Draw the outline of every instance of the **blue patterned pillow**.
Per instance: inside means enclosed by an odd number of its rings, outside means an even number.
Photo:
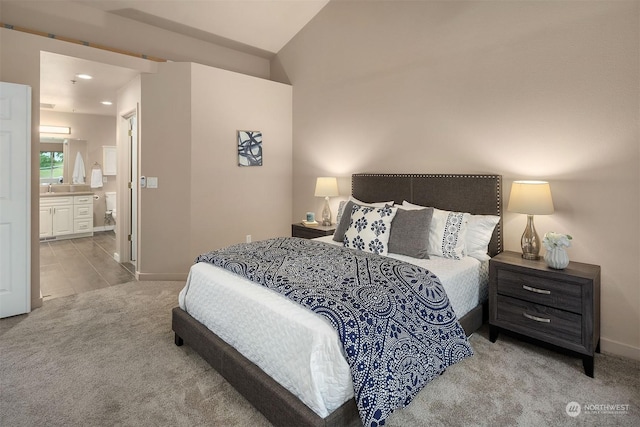
[[[397,208],[387,206],[378,208],[354,204],[353,207],[349,227],[345,233],[343,242],[345,247],[356,249],[382,255],[387,255],[388,251],[388,244],[391,228],[391,223],[397,212]]]

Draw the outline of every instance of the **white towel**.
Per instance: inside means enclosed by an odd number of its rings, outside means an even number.
[[[99,188],[103,187],[103,176],[101,168],[97,167],[92,169],[91,180],[91,188]]]
[[[81,154],[78,151],[76,158],[72,178],[72,184],[85,184],[85,176],[86,176],[84,164]]]

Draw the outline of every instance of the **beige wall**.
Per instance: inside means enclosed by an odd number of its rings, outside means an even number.
[[[251,235],[253,240],[290,235],[290,216],[292,205],[292,86],[272,82],[208,67],[194,65],[192,69],[192,112],[191,189],[191,236],[190,255],[193,259],[197,254],[210,250],[245,241],[246,235]],[[254,130],[263,132],[263,167],[238,167],[236,130]]]
[[[235,243],[244,242],[247,233],[258,239],[289,234],[291,205],[291,86],[197,64],[183,63],[168,63],[159,65],[157,74],[142,75],[140,166],[140,175],[158,177],[159,189],[141,189],[138,272],[141,279],[184,279],[197,254]],[[264,166],[241,168],[237,166],[237,150],[236,133],[238,129],[263,131]]]
[[[103,168],[103,146],[116,146],[116,118],[111,116],[66,113],[44,110],[40,110],[40,124],[71,127],[70,138],[85,140],[87,144],[87,156],[84,160],[87,176],[86,182],[90,183],[91,170],[95,162],[99,163]],[[105,225],[104,216],[106,209],[105,192],[116,192],[116,176],[106,176],[108,183],[103,183],[103,187],[90,190],[100,198],[93,203],[93,222],[94,228],[102,229]],[[74,162],[73,158],[64,160]]]
[[[539,234],[551,230],[573,234],[572,260],[602,265],[602,350],[640,359],[640,259],[639,46],[639,2],[330,2],[272,61],[272,78],[291,83],[294,87],[293,218],[301,218],[308,209],[321,210],[321,201],[313,197],[313,183],[316,176],[333,175],[342,177],[344,196],[348,196],[348,176],[355,172],[413,172],[498,173],[503,175],[506,200],[513,179],[536,178],[550,180],[556,211],[553,215],[535,217]],[[518,250],[526,217],[505,212],[506,250]]]
[[[138,263],[136,269],[140,279],[182,279],[188,270],[186,262],[189,245],[190,215],[190,195],[191,105],[191,63],[168,63],[160,65],[156,74],[141,75],[141,102],[140,109],[141,119],[140,142],[140,176],[158,177],[158,189],[141,188],[139,196]]]

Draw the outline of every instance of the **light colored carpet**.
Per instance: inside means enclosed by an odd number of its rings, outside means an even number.
[[[170,311],[175,305],[183,282],[133,282],[49,301],[29,315],[0,320],[0,426],[269,426],[268,422],[187,345],[176,347],[173,342]],[[581,360],[521,342],[504,334],[493,344],[488,341],[486,326],[470,338],[476,356],[455,365],[425,388],[410,406],[393,414],[386,424],[391,427],[422,426],[516,425],[531,426],[586,425],[640,425],[640,362],[602,354],[596,356],[594,380],[583,374]],[[565,408],[572,400],[580,404],[583,412],[575,418],[567,415]],[[628,410],[618,410],[613,413],[596,413],[605,404],[628,405]]]

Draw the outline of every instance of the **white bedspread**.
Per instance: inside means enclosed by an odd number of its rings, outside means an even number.
[[[337,333],[326,319],[289,300],[284,296],[225,270],[206,263],[199,263],[192,266],[185,288],[179,293],[179,306],[258,366],[265,372],[295,395],[319,416],[324,418],[353,396],[353,387],[349,367],[342,353],[342,347]],[[487,264],[468,257],[461,260],[452,260],[434,257],[430,260],[418,260],[409,257],[391,254],[395,258],[427,268],[439,277],[459,318],[486,298],[487,288]],[[328,236],[317,240],[340,245]]]

